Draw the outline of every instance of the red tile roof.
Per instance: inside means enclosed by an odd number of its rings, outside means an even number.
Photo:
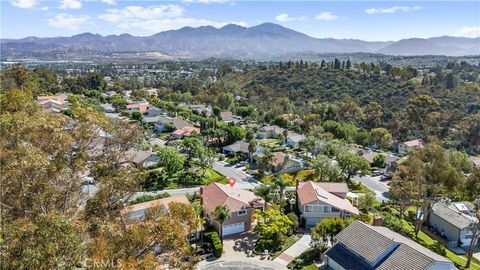
[[[248,208],[252,207],[252,205],[263,205],[264,203],[263,199],[257,196],[252,192],[227,185],[216,183],[211,183],[203,188],[202,195],[203,206],[206,211],[212,213],[218,205],[226,205],[231,212],[236,212]]]
[[[303,205],[317,201],[328,204],[335,207],[349,212],[355,214],[359,213],[358,209],[352,205],[348,199],[344,199],[337,196],[329,192],[323,188],[317,183],[310,181],[308,181],[303,183],[299,183],[299,186],[297,190],[298,198],[301,204]]]

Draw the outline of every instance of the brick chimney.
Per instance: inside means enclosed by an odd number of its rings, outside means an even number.
[[[203,195],[202,197],[203,193],[203,188],[205,187],[201,187],[200,186],[199,191],[200,205],[203,205]]]

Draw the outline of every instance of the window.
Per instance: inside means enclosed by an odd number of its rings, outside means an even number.
[[[247,215],[247,210],[242,210],[237,212],[238,214],[238,216],[243,216]]]
[[[333,207],[332,208],[332,212],[338,213],[339,211],[340,213],[340,209]]]
[[[306,213],[307,212],[313,212],[328,213],[332,212],[332,207],[329,205],[305,205],[304,209]]]

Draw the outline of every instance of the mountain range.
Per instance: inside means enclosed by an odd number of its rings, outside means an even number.
[[[1,59],[35,58],[40,59],[61,59],[66,57],[83,58],[94,55],[111,56],[120,54],[142,54],[149,53],[150,57],[167,58],[198,59],[213,57],[249,59],[265,59],[290,53],[308,52],[319,53],[354,53],[359,52],[392,55],[446,55],[451,56],[480,55],[480,38],[469,38],[445,36],[424,39],[420,38],[403,39],[398,41],[372,42],[353,39],[315,38],[273,23],[265,23],[251,27],[244,27],[234,24],[230,24],[220,28],[205,26],[195,28],[189,27],[184,27],[180,29],[161,32],[150,36],[135,36],[127,34],[102,36],[98,34],[85,33],[68,37],[53,37],[49,38],[29,37],[18,39],[0,39],[1,51]]]

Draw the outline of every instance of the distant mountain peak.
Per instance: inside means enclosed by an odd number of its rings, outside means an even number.
[[[185,27],[175,30],[160,32],[151,36],[133,36],[129,34],[113,35],[104,36],[87,32],[69,37],[60,37],[46,38],[30,37],[22,39],[1,39],[1,59],[14,58],[43,57],[52,58],[64,55],[58,53],[69,49],[74,57],[89,57],[94,52],[102,55],[112,53],[135,52],[159,52],[163,55],[182,58],[204,58],[213,57],[218,58],[273,59],[277,56],[292,53],[308,52],[317,53],[379,53],[393,55],[446,55],[455,56],[480,54],[480,38],[463,38],[446,36],[426,39],[420,38],[411,38],[393,42],[370,42],[354,39],[316,38],[274,23],[267,22],[251,27],[245,27],[234,24],[228,24],[219,28],[211,26]]]

